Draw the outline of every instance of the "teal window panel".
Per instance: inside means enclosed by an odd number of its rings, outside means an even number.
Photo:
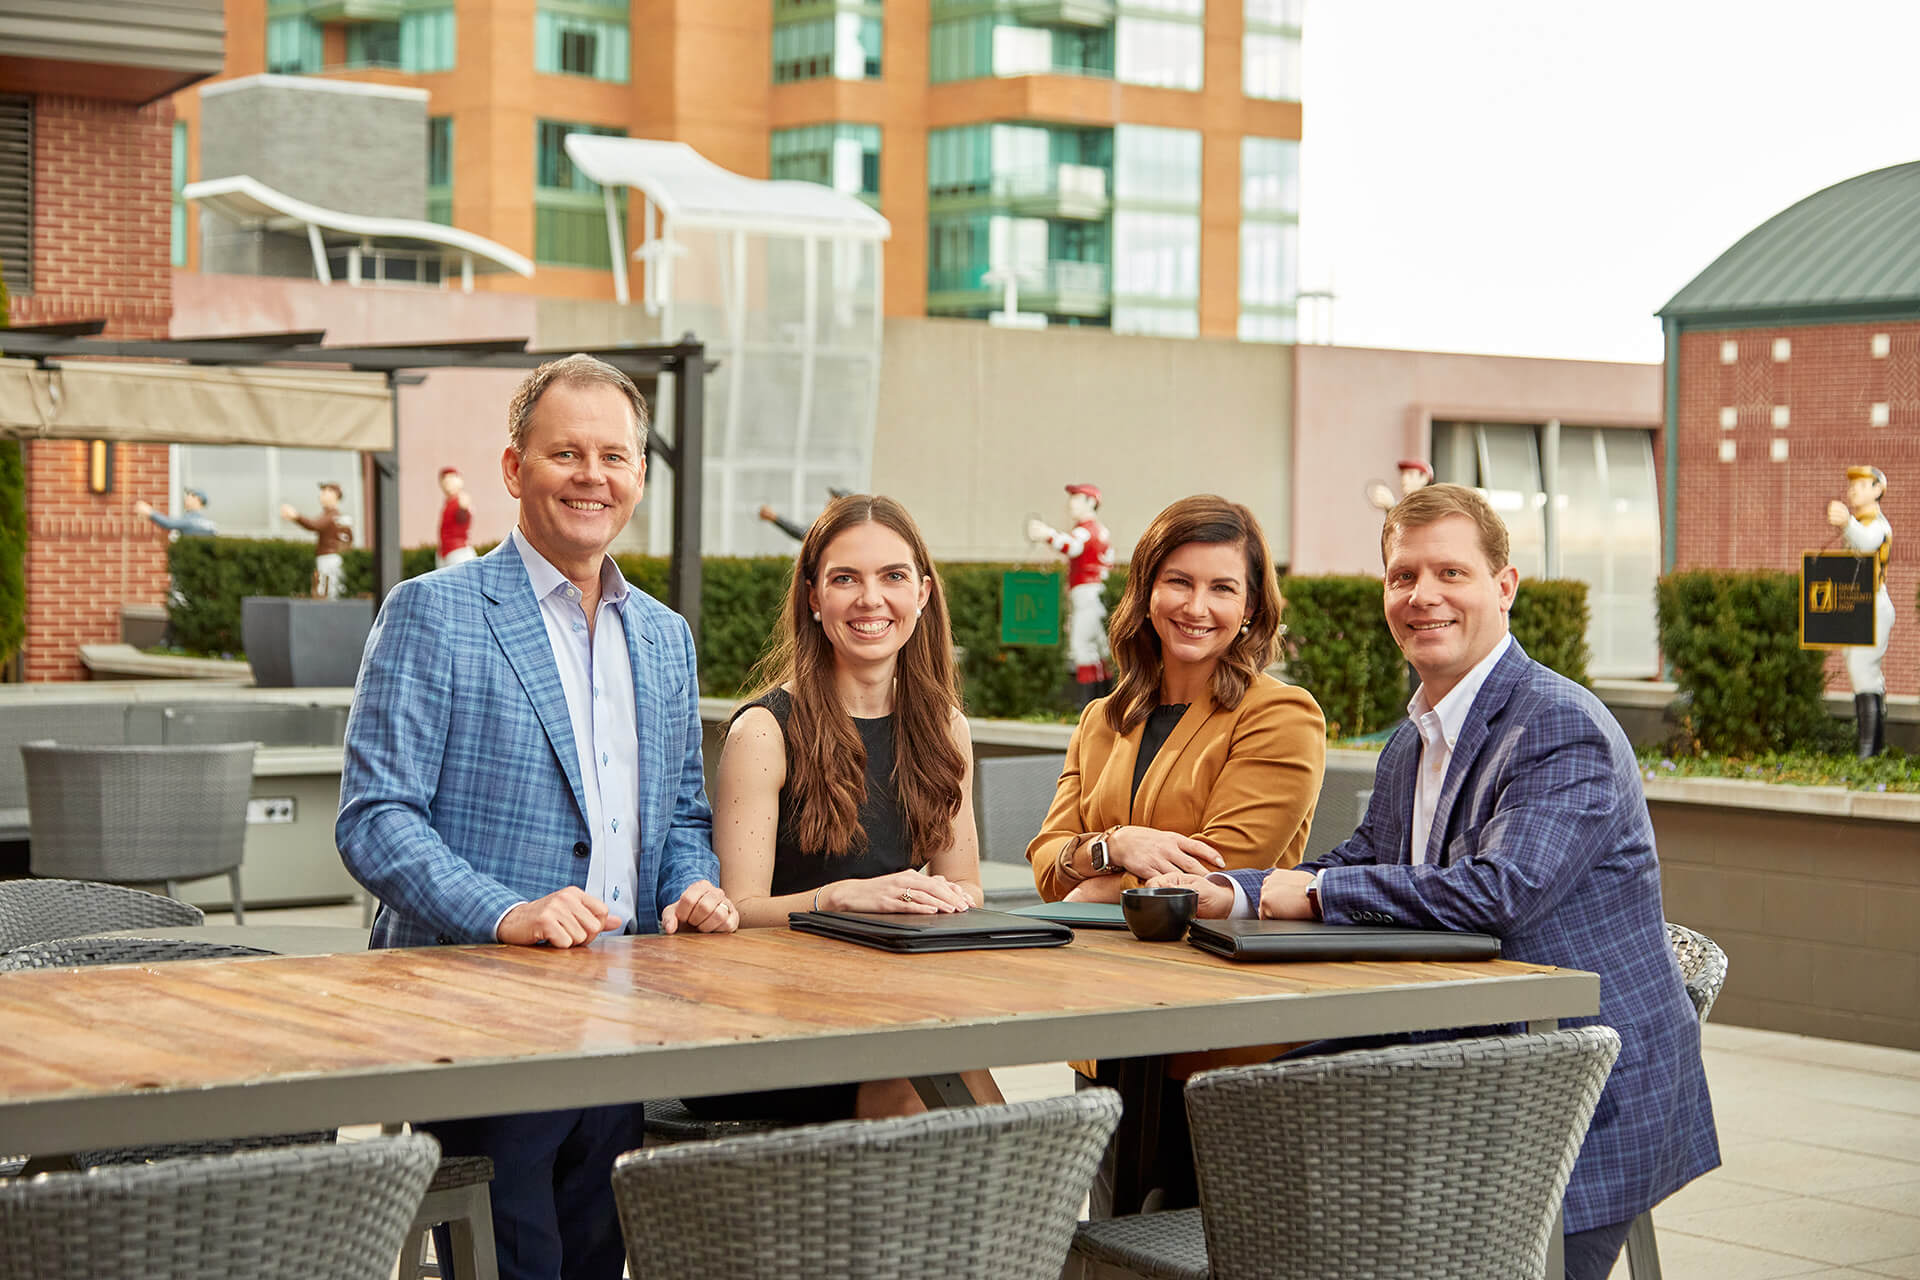
[[[452,116],[429,117],[427,124],[427,175],[426,216],[428,220],[446,225],[452,225],[453,141],[454,122]]]
[[[1204,86],[1204,28],[1198,20],[1184,21],[1174,18],[1128,16],[1135,5],[1123,10],[1115,25],[1114,77],[1120,81],[1142,85],[1196,91]]]
[[[172,127],[171,184],[171,262],[173,266],[186,266],[188,254],[187,228],[188,224],[186,206],[181,194],[186,181],[188,154],[187,124],[177,120]]]
[[[323,58],[322,34],[319,25],[301,15],[269,19],[266,31],[267,45],[266,68],[270,74],[307,74],[321,70]]]
[[[1243,215],[1276,218],[1298,217],[1300,206],[1299,166],[1299,141],[1246,136],[1242,140],[1242,191],[1241,202]]]
[[[457,21],[454,9],[448,7],[407,13],[400,20],[400,60],[403,70],[426,73],[452,70],[456,64],[457,48]]]
[[[602,17],[543,7],[535,15],[535,69],[545,73],[581,75],[608,82],[627,83],[630,79],[630,36],[627,18]]]
[[[536,125],[535,258],[537,263],[611,270],[611,260],[601,187],[576,169],[564,150],[564,139],[568,133],[586,133],[604,136],[626,136],[624,129],[538,119]],[[626,190],[616,192],[616,212],[623,244],[625,237]]]
[[[774,178],[815,182],[878,204],[882,131],[878,125],[835,123],[772,131],[770,176]]]
[[[825,78],[853,80],[881,78],[884,26],[880,17],[857,11],[840,11],[800,21],[776,21],[772,35],[772,73],[775,84]]]

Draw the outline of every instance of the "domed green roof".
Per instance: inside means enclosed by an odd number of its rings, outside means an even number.
[[[1657,314],[1690,325],[1716,321],[1814,320],[1824,315],[1887,315],[1920,310],[1920,161],[1869,172],[1818,191],[1770,218],[1737,242],[1668,301]]]

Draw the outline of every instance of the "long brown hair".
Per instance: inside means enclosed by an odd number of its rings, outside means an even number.
[[[909,547],[917,574],[932,583],[928,598],[913,633],[897,655],[894,691],[895,752],[894,779],[905,815],[912,861],[920,865],[949,846],[966,764],[953,739],[950,718],[961,701],[943,585],[916,524],[901,504],[883,496],[850,495],[833,500],[812,524],[797,554],[773,647],[754,669],[758,696],[781,684],[791,688],[792,708],[786,728],[787,784],[799,847],[806,852],[849,853],[865,847],[867,839],[857,812],[866,795],[864,746],[837,693],[834,650],[812,615],[810,597],[825,550],[840,533],[862,524],[875,523],[900,536]]]
[[[1164,667],[1161,642],[1149,616],[1153,586],[1167,558],[1187,543],[1239,544],[1247,560],[1247,625],[1221,657],[1211,677],[1211,693],[1216,706],[1234,710],[1254,681],[1272,660],[1280,629],[1282,602],[1268,545],[1258,521],[1247,507],[1210,494],[1183,498],[1159,513],[1134,545],[1125,590],[1108,628],[1118,674],[1115,692],[1106,699],[1105,715],[1112,730],[1122,735],[1145,720],[1159,701]]]

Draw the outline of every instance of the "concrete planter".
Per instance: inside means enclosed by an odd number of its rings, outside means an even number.
[[[361,599],[337,601],[279,597],[245,597],[242,602],[242,639],[257,687],[350,687],[355,683],[365,643],[373,618],[373,601]]]

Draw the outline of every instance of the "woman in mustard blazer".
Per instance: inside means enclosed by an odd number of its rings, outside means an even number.
[[[1325,767],[1325,720],[1310,693],[1265,675],[1281,633],[1281,598],[1264,534],[1249,509],[1211,494],[1182,499],[1158,515],[1135,545],[1125,592],[1109,628],[1118,677],[1114,693],[1087,706],[1068,748],[1065,766],[1044,826],[1027,851],[1041,897],[1049,901],[1118,901],[1120,892],[1164,872],[1291,866],[1301,859]],[[1161,1209],[1183,1208],[1198,1203],[1183,1107],[1163,1107],[1159,1157],[1142,1171],[1143,1185],[1162,1189]],[[1181,1079],[1203,1067],[1269,1060],[1285,1046],[1172,1058],[1167,1072]],[[1077,1062],[1081,1074],[1107,1084],[1115,1071]],[[1110,1207],[1121,1214],[1140,1211],[1130,1205]]]

